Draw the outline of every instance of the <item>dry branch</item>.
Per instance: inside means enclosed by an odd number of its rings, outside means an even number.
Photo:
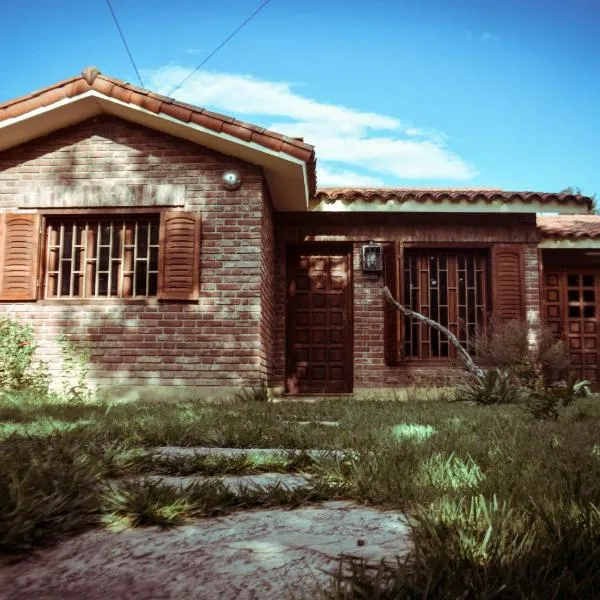
[[[383,286],[382,293],[385,298],[398,310],[408,317],[412,317],[425,323],[431,327],[439,331],[447,337],[450,343],[455,346],[460,356],[465,363],[467,370],[476,377],[480,378],[484,376],[484,371],[474,363],[471,357],[453,333],[445,327],[432,319],[402,305],[394,298],[387,286]]]

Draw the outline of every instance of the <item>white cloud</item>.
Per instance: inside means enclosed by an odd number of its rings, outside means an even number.
[[[499,35],[488,32],[483,32],[480,36],[480,41],[483,42],[488,42],[498,44],[502,44],[502,39]]]
[[[188,54],[193,55],[197,55],[202,53],[203,51],[203,49],[199,48],[186,48],[185,51]]]
[[[373,113],[358,111],[335,105],[314,101],[294,93],[288,83],[266,81],[243,75],[199,71],[177,91],[176,97],[188,102],[194,102],[204,105],[217,106],[227,111],[245,114],[257,114],[323,121],[332,121],[352,127],[364,127],[390,129],[400,127],[400,122],[395,118]],[[146,78],[158,92],[166,94],[190,73],[190,69],[176,66],[168,66],[152,71],[146,72]]]
[[[386,184],[382,179],[350,170],[336,168],[327,164],[320,163],[318,169],[318,183],[320,187],[381,187]]]
[[[473,40],[477,40],[481,42],[490,42],[501,43],[502,41],[500,36],[487,31],[482,32],[476,35],[474,35],[472,31],[468,30],[466,32],[466,37],[471,43]]]
[[[476,176],[474,168],[446,147],[446,138],[437,131],[418,128],[395,117],[312,100],[295,92],[289,83],[262,80],[246,75],[199,71],[174,93],[177,99],[226,113],[232,113],[287,135],[304,138],[307,143],[315,144],[318,158],[318,185],[378,186],[383,185],[402,185],[395,179],[444,179],[465,180]],[[144,77],[150,88],[167,95],[189,74],[190,70],[180,66],[167,66],[145,72]],[[327,161],[342,163],[344,167],[332,167]],[[368,175],[361,173],[365,168],[373,173]]]

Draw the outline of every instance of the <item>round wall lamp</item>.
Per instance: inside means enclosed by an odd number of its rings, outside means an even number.
[[[228,170],[223,173],[222,178],[223,187],[228,190],[236,190],[240,188],[242,183],[242,180],[239,172],[235,170]]]

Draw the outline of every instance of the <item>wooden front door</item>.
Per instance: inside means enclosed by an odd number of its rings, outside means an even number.
[[[546,271],[544,278],[544,320],[554,335],[565,340],[568,346],[573,378],[587,379],[597,384],[600,380],[599,365],[599,323],[600,273],[596,271],[563,269]]]
[[[292,394],[343,393],[352,392],[352,333],[351,310],[352,304],[350,255],[348,251],[330,251],[322,247],[303,250],[294,249],[288,253],[287,270],[287,301],[286,310],[287,332],[286,355],[286,392]]]

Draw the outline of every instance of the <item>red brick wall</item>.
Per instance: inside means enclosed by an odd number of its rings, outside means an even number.
[[[275,348],[274,380],[279,387],[284,385],[285,360],[285,253],[287,244],[320,241],[352,242],[353,251],[354,363],[354,389],[408,385],[425,385],[442,384],[455,379],[460,372],[444,361],[406,364],[395,367],[386,366],[384,360],[383,300],[381,295],[382,277],[363,273],[361,268],[360,247],[371,240],[383,242],[401,240],[408,244],[476,244],[513,243],[525,249],[525,297],[528,318],[534,323],[539,319],[539,292],[537,266],[537,245],[534,215],[380,214],[337,214],[313,213],[303,215],[297,214],[277,215],[276,236],[276,297],[274,332]]]
[[[267,383],[271,383],[273,372],[273,356],[274,352],[273,343],[274,297],[275,254],[274,210],[265,185],[263,200],[263,215],[261,233],[261,325],[260,329],[261,345],[261,377]]]
[[[528,244],[523,246],[524,256],[524,277],[526,317],[528,322],[535,327],[539,327],[541,320],[541,290],[540,286],[541,268],[537,244]]]
[[[58,369],[57,335],[63,333],[76,344],[91,350],[94,381],[101,383],[208,386],[256,385],[260,379],[260,373],[268,371],[268,328],[260,335],[261,299],[268,303],[268,285],[261,287],[261,278],[268,256],[260,251],[260,244],[269,238],[268,218],[263,222],[263,177],[261,169],[190,143],[110,117],[99,117],[0,153],[0,211],[14,210],[17,206],[18,192],[25,186],[68,186],[122,183],[178,184],[185,186],[185,208],[202,214],[201,273],[200,301],[196,304],[159,303],[155,300],[118,300],[76,301],[42,300],[34,303],[0,304],[0,315],[12,315],[25,322],[34,324],[43,356]],[[236,168],[243,176],[243,185],[238,191],[224,191],[220,184],[221,173],[227,168]]]

